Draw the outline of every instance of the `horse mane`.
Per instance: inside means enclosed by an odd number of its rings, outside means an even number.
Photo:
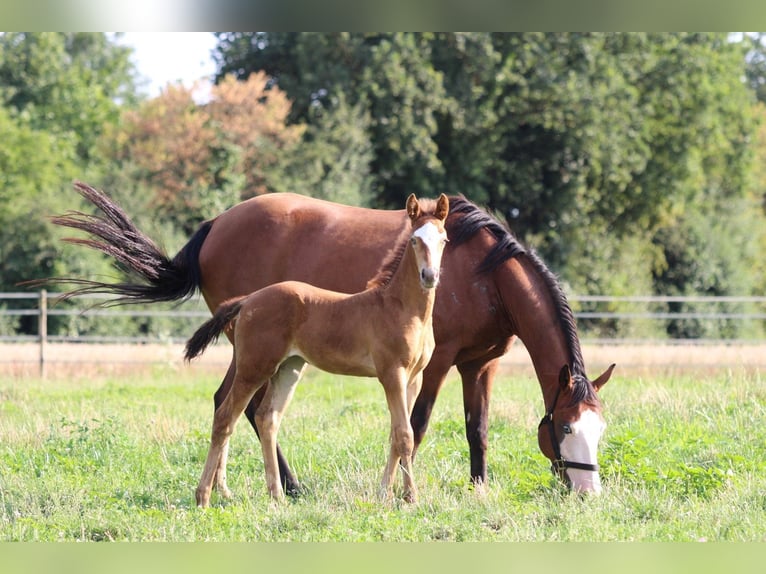
[[[462,196],[449,198],[450,214],[446,223],[447,232],[453,247],[467,241],[482,229],[488,230],[497,242],[478,266],[477,273],[489,273],[511,258],[526,257],[547,288],[569,349],[573,382],[572,405],[584,401],[593,402],[597,401],[595,390],[585,375],[584,362],[577,333],[576,320],[557,277],[544,263],[533,249],[521,245],[508,228],[485,211]]]
[[[366,289],[371,289],[383,287],[387,286],[399,267],[404,256],[409,238],[411,234],[411,227],[409,218],[405,216],[402,228],[393,246],[386,255],[377,273],[366,283]],[[433,214],[436,208],[436,200],[428,199],[418,199],[422,212],[421,217]]]

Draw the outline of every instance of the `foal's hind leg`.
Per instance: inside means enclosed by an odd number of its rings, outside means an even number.
[[[228,440],[233,430],[234,425],[255,392],[266,380],[261,380],[254,383],[243,379],[235,374],[231,389],[221,405],[215,412],[210,446],[204,469],[196,493],[197,506],[208,507],[214,479],[219,468],[221,461],[225,462],[224,454],[227,447]]]
[[[228,488],[226,471],[229,446],[229,440],[227,439],[222,447],[217,466],[215,476],[215,486],[221,496],[228,499],[232,496],[230,489]],[[234,359],[232,359],[221,385],[214,395],[214,413],[221,406],[231,388],[236,370]]]
[[[306,362],[298,356],[292,356],[285,360],[280,366],[276,374],[272,377],[262,401],[255,414],[255,421],[259,431],[264,460],[265,473],[267,486],[270,494],[275,500],[283,500],[284,494],[280,478],[277,457],[277,435],[283,415],[292,398],[295,388],[305,369]]]

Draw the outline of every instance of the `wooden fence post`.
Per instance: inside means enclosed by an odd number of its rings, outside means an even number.
[[[39,372],[42,379],[46,378],[46,356],[47,334],[47,290],[41,290],[39,298],[39,313],[38,317],[39,337]]]

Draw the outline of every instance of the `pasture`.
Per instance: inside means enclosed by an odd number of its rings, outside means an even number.
[[[225,367],[164,365],[113,374],[86,367],[46,379],[0,373],[0,541],[720,541],[766,541],[766,386],[759,368],[619,370],[601,392],[608,426],[599,454],[604,492],[599,498],[574,496],[558,486],[537,446],[536,425],[544,412],[538,384],[529,368],[506,368],[495,382],[490,411],[489,484],[479,491],[470,486],[468,453],[464,434],[460,381],[453,370],[439,396],[426,438],[416,457],[414,470],[420,491],[420,503],[380,503],[376,492],[387,453],[389,417],[381,385],[374,379],[335,377],[311,369],[298,387],[281,429],[280,442],[304,489],[301,498],[275,505],[266,490],[261,452],[254,434],[243,417],[231,440],[229,484],[235,496],[226,502],[214,493],[209,510],[196,509],[194,495],[209,443],[213,394]],[[612,357],[594,360],[586,350],[586,363],[594,374]]]

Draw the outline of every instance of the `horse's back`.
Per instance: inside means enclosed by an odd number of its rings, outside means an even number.
[[[350,293],[361,291],[373,275],[404,224],[404,212],[375,210],[341,205],[290,193],[276,193],[259,196],[236,205],[216,218],[200,252],[200,266],[202,277],[202,291],[210,307],[214,308],[226,299],[258,290],[267,285],[288,280],[297,280],[335,291]]]

